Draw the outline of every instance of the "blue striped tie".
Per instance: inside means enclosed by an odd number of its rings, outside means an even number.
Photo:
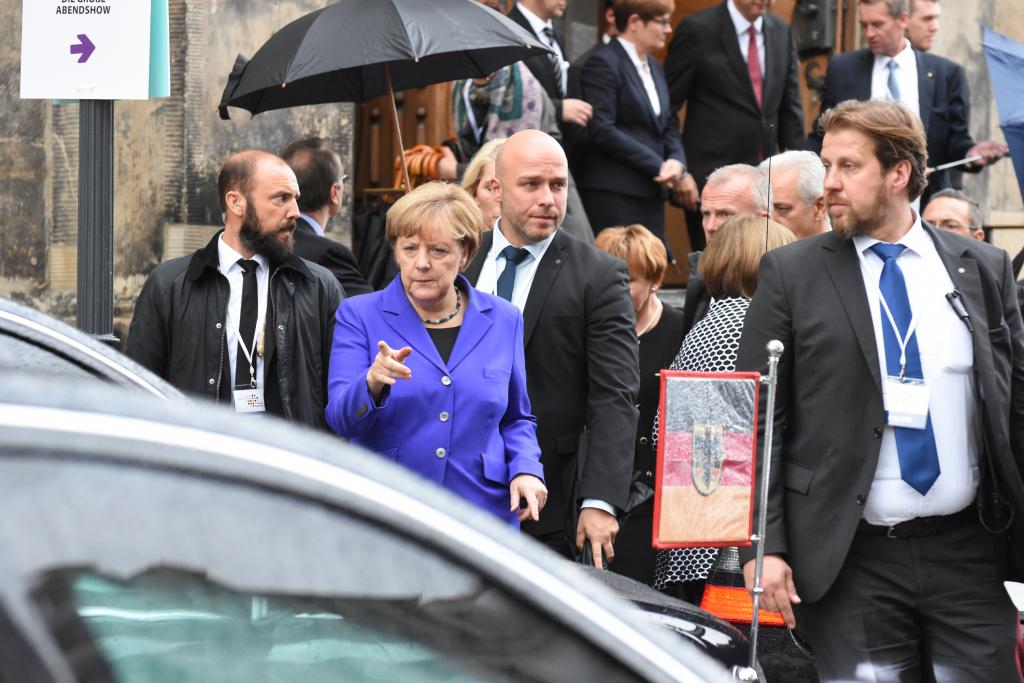
[[[922,495],[926,495],[939,476],[940,468],[930,413],[924,429],[893,427],[895,436],[902,479]],[[899,244],[877,243],[870,248],[884,263],[879,282],[880,295],[888,306],[901,336],[906,334],[912,319],[912,313],[904,277],[896,259],[906,247]],[[888,376],[900,375],[900,346],[892,326],[884,310],[880,310]],[[915,332],[908,341],[905,352],[906,358],[905,377],[915,379],[923,379],[923,371]]]

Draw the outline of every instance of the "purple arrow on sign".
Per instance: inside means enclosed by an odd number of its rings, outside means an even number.
[[[95,45],[91,41],[86,34],[78,34],[79,44],[74,44],[70,46],[70,54],[79,54],[78,63],[82,63],[87,62],[90,57],[93,53],[95,49]]]

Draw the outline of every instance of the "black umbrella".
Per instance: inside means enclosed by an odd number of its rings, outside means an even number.
[[[294,106],[335,102],[362,102],[389,93],[400,151],[403,147],[393,92],[452,80],[484,77],[502,67],[549,50],[528,32],[503,15],[473,0],[343,0],[293,21],[272,36],[248,61],[239,56],[231,73],[219,107],[221,118],[228,119],[227,106],[243,108],[254,114]],[[402,157],[406,187],[410,187],[408,173]]]

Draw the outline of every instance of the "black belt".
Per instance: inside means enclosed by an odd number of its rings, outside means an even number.
[[[942,516],[919,517],[890,526],[872,525],[865,520],[861,520],[858,527],[858,532],[873,535],[882,535],[892,538],[902,539],[933,536],[943,532],[949,531],[973,524],[977,524],[979,519],[977,509],[972,505],[956,513]]]

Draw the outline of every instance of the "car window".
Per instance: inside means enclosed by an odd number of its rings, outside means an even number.
[[[70,644],[68,625],[78,618],[84,626],[75,646],[79,668],[124,683],[198,682],[207,680],[318,683],[400,681],[415,683],[477,683],[486,679],[468,674],[460,663],[431,646],[431,632],[437,628],[437,617],[451,605],[424,603],[410,597],[384,601],[347,598],[313,600],[286,596],[237,592],[197,574],[161,569],[122,582],[80,570],[51,574],[36,598],[57,616],[52,622],[63,624],[63,642]]]
[[[30,586],[34,609],[66,655],[80,683],[160,683],[322,681],[496,682],[590,680],[612,683],[641,680],[630,667],[555,619],[529,598],[530,594],[459,561],[458,548],[415,540],[401,533],[396,509],[380,520],[277,490],[192,472],[88,460],[77,454],[56,460],[34,456],[0,458],[0,543],[6,559],[0,566],[0,582]],[[33,519],[32,526],[2,524],[2,519]]]
[[[0,332],[0,372],[6,371],[36,374],[56,375],[69,378],[96,378],[93,374],[75,362],[46,348],[16,336]]]

